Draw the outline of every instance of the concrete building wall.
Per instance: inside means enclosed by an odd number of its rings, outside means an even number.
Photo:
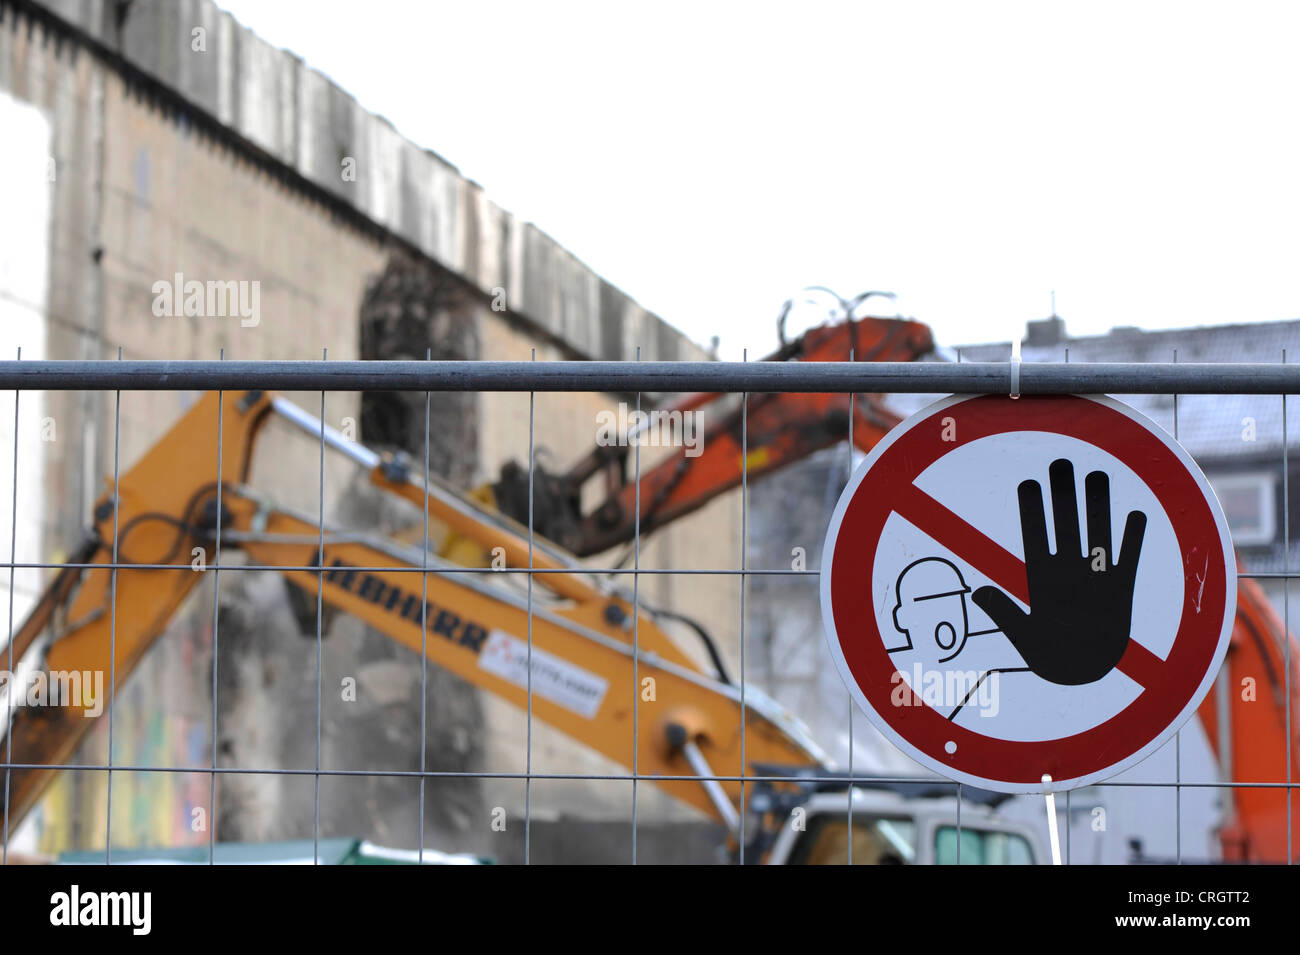
[[[463,278],[485,295],[506,289],[511,310],[577,354],[594,358],[633,359],[637,346],[663,360],[702,357],[698,346],[591,271],[537,227],[520,220],[485,198],[481,186],[465,178],[444,158],[401,137],[385,119],[365,111],[350,95],[294,55],[270,46],[208,0],[135,0],[119,24],[114,4],[96,0],[48,0],[40,5],[108,55],[120,59],[125,69],[176,94],[195,117],[217,124],[301,184],[320,191]],[[345,167],[355,171],[355,178],[344,177]]]
[[[301,61],[266,45],[207,2],[136,2],[120,29],[108,5],[93,0],[32,5],[0,1],[0,89],[46,119],[56,171],[48,220],[48,294],[23,342],[56,358],[210,358],[359,357],[358,310],[368,283],[398,250],[450,271],[472,292],[466,320],[476,323],[483,358],[632,358],[703,358],[703,351],[590,271],[541,232],[498,208],[440,158],[407,142]],[[314,757],[315,641],[298,637],[278,577],[233,572],[221,576],[218,761],[222,765],[309,768]],[[35,506],[30,559],[59,560],[75,545],[116,458],[125,470],[197,396],[171,393],[123,393],[115,450],[115,395],[68,392],[42,396],[60,438],[41,445],[45,506]],[[212,762],[213,586],[201,586],[116,700],[113,765],[203,767]],[[412,780],[322,778],[252,775],[221,777],[214,822],[221,837],[285,838],[310,834],[318,796],[322,834],[369,835],[398,845],[416,843],[418,789]],[[351,621],[339,620],[322,649],[327,691],[344,675],[357,676],[364,706],[341,708],[325,693],[322,766],[411,770],[419,765],[419,661]],[[452,704],[463,691],[435,675],[427,697],[428,767],[520,773],[526,762],[524,714],[490,698],[469,709]],[[193,811],[212,812],[208,774],[114,772],[112,842],[121,846],[207,842]],[[642,567],[733,567],[739,565],[739,505],[732,494],[643,546]],[[429,782],[424,822],[448,847],[494,852],[480,808],[503,805],[513,816],[523,810],[523,785],[513,779],[472,786]],[[63,773],[32,824],[47,851],[104,844],[108,781],[102,772]],[[653,575],[641,579],[641,600],[697,615],[738,661],[739,587],[711,577]],[[558,394],[537,396],[534,439],[541,461],[561,467],[593,445],[597,412],[633,396]],[[259,319],[155,315],[156,285],[179,274],[186,280],[258,283]],[[491,481],[505,461],[528,457],[528,395],[482,395],[474,477]],[[530,799],[537,817],[627,818],[632,794],[628,783],[538,783]],[[313,512],[316,507],[316,446],[273,442],[254,465],[259,488]],[[619,772],[539,724],[533,730],[533,767],[542,772]],[[348,467],[331,465],[325,474],[327,516],[357,508]],[[648,823],[685,813],[641,785],[637,816]],[[325,419],[336,428],[360,417],[359,395],[330,394]],[[109,762],[103,726],[83,745],[82,763]],[[319,394],[290,396],[318,414]],[[197,26],[207,30],[204,52],[190,45]],[[356,159],[354,181],[339,174],[347,158]]]

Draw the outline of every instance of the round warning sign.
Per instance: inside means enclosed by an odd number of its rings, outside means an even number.
[[[827,536],[820,579],[823,620],[832,655],[856,703],[888,738],[923,765],[961,782],[1005,792],[1042,792],[1046,773],[1055,792],[1087,785],[1134,765],[1159,748],[1197,708],[1221,666],[1232,630],[1236,598],[1234,554],[1225,518],[1209,484],[1188,454],[1151,420],[1109,398],[979,396],[941,399],[903,422],[872,450],[839,499]]]

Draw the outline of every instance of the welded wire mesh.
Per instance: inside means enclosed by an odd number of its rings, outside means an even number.
[[[142,362],[21,362],[0,362],[0,381],[14,396],[10,559],[2,565],[9,578],[7,673],[14,674],[15,576],[19,570],[94,569],[111,573],[106,761],[59,763],[62,771],[106,773],[105,862],[113,864],[113,773],[198,774],[208,776],[208,813],[215,818],[218,778],[225,775],[311,778],[313,788],[312,861],[321,862],[321,779],[383,776],[413,780],[418,786],[418,852],[425,855],[426,784],[437,780],[473,778],[519,781],[524,793],[524,862],[532,861],[533,787],[536,782],[624,782],[630,786],[630,852],[626,862],[638,862],[638,785],[646,781],[738,782],[742,795],[734,846],[736,862],[748,863],[746,795],[757,784],[908,782],[912,777],[854,774],[854,707],[847,695],[848,775],[752,773],[745,757],[747,673],[746,598],[749,581],[763,576],[817,577],[821,570],[749,566],[749,391],[848,392],[852,398],[871,392],[930,392],[938,385],[972,393],[1098,393],[1120,384],[1125,393],[1172,395],[1173,435],[1178,439],[1180,395],[1242,393],[1275,395],[1281,406],[1282,528],[1284,563],[1282,571],[1240,571],[1238,576],[1282,581],[1282,615],[1288,632],[1290,570],[1288,396],[1300,389],[1300,378],[1281,355],[1280,367],[1178,365],[1176,352],[1169,363],[1149,366],[1069,364],[1068,350],[1062,365],[1021,366],[1019,361],[935,367],[818,363],[762,369],[748,363],[554,363],[530,363],[404,362],[397,386],[424,391],[423,487],[430,488],[431,401],[435,392],[492,386],[528,394],[528,566],[507,571],[525,577],[527,622],[525,761],[523,772],[430,769],[426,761],[428,656],[423,650],[428,633],[430,576],[495,573],[488,568],[429,565],[429,512],[425,509],[420,564],[353,569],[421,574],[421,692],[419,769],[344,769],[322,765],[322,659],[325,580],[327,407],[330,393],[376,383],[377,363],[293,362],[158,363]],[[98,563],[19,561],[17,547],[20,472],[19,411],[25,392],[84,387],[110,390],[112,405],[112,503],[120,501],[122,397],[124,389],[178,390],[209,385],[232,389],[250,387],[301,391],[307,383],[319,387],[316,562],[303,564],[223,563],[223,526],[219,519],[214,530],[212,633],[213,648],[210,759],[206,765],[169,766],[113,763],[115,684],[118,572],[145,570],[192,571],[190,563],[122,562],[119,552],[118,507],[112,507],[111,560]],[[632,714],[632,764],[628,773],[536,771],[533,758],[534,580],[569,570],[535,566],[536,395],[540,391],[606,391],[614,385],[634,394],[638,412],[646,394],[684,385],[740,396],[741,483],[736,498],[740,539],[737,567],[642,567],[641,448],[632,447],[635,517],[630,567],[582,565],[582,572],[611,579],[631,578]],[[735,582],[739,606],[741,774],[642,775],[638,763],[640,650],[638,628],[642,578],[662,574],[707,576]],[[221,573],[287,572],[315,573],[315,744],[312,767],[218,765],[217,649],[220,639]],[[1183,793],[1186,789],[1275,789],[1285,794],[1288,861],[1295,855],[1291,840],[1293,769],[1288,745],[1285,779],[1259,782],[1184,780],[1180,734],[1174,738],[1175,771],[1172,779],[1138,782],[1108,781],[1097,785],[1172,790],[1177,861],[1183,861],[1182,826]],[[10,780],[13,771],[41,766],[13,760],[11,734],[5,733],[4,859],[8,861]],[[219,417],[215,436],[217,512],[221,512],[224,419]],[[1291,740],[1291,646],[1286,640],[1284,674],[1286,738]],[[956,862],[961,863],[963,785],[949,783],[956,800]],[[1065,794],[1064,862],[1072,862],[1071,793]],[[207,827],[208,862],[216,860],[216,821]],[[854,832],[854,799],[846,799],[846,831]],[[845,862],[853,863],[853,838],[847,838]]]

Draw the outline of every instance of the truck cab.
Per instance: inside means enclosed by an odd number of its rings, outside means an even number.
[[[1010,796],[963,789],[958,827],[958,803],[951,786],[919,783],[856,783],[850,788],[814,791],[802,804],[793,808],[772,843],[767,864],[815,865],[848,863],[850,842],[853,865],[894,864],[1033,865],[1048,860],[1039,834],[1021,823],[999,817],[995,807]]]

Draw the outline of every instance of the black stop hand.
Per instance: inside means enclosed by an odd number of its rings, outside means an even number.
[[[1142,511],[1128,513],[1117,565],[1111,547],[1110,497],[1108,475],[1097,470],[1088,474],[1085,483],[1088,555],[1082,556],[1073,465],[1066,459],[1057,459],[1049,469],[1057,553],[1049,553],[1041,485],[1028,479],[1017,487],[1029,593],[1029,613],[1024,612],[1007,594],[989,585],[976,590],[972,598],[1010,640],[1027,665],[1038,676],[1055,684],[1080,685],[1098,681],[1114,668],[1126,650],[1130,636],[1134,583],[1147,520]]]

